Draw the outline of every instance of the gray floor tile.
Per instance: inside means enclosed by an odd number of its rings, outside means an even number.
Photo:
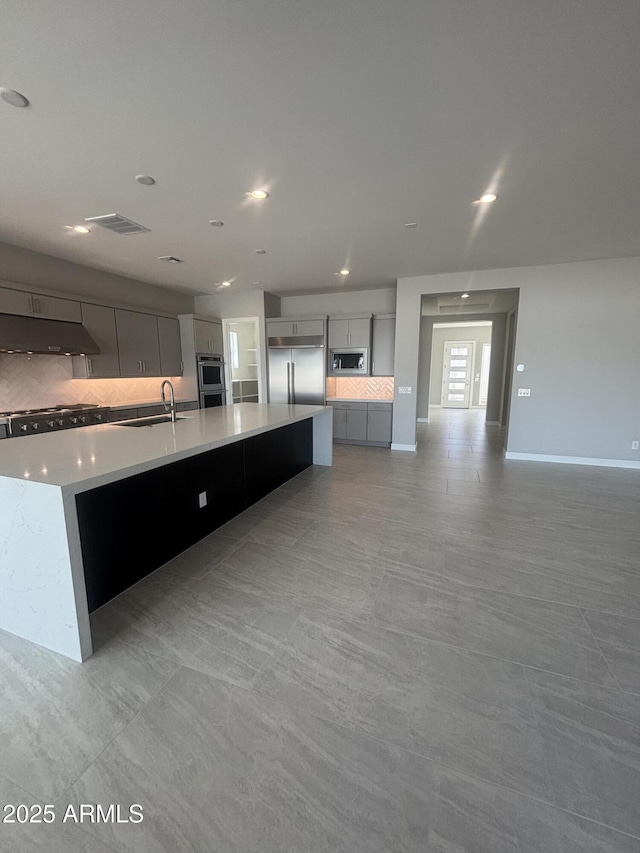
[[[640,725],[640,697],[561,677],[529,671],[539,728],[544,740],[545,752],[557,803],[564,808],[640,837]]]
[[[377,598],[372,620],[381,626],[462,647],[500,658],[605,684],[612,684],[613,680],[602,655],[585,623],[578,608],[418,577],[408,578],[406,571],[401,578],[389,570],[383,580]]]
[[[278,700],[406,748],[450,766],[553,801],[540,739],[523,670],[519,665],[368,626],[359,627],[342,622],[326,624],[300,617],[278,653],[254,683],[254,689]]]
[[[640,651],[640,619],[626,618],[611,614],[588,610],[584,610],[584,616],[597,641],[602,642],[625,649]]]
[[[98,656],[95,663],[87,667],[0,631],[0,774],[33,794],[49,801],[72,783],[135,715],[144,700],[163,685],[171,673],[171,665],[132,649],[130,659],[118,647],[109,658]]]
[[[401,785],[401,753],[389,746],[195,672],[184,668],[67,793],[72,801],[143,803],[147,817],[138,827],[92,826],[89,831],[118,851],[220,851],[226,853],[281,853],[287,851],[310,853],[383,853],[419,849],[411,827],[404,828],[406,785]]]

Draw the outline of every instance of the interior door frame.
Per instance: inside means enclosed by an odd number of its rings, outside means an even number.
[[[232,404],[233,400],[232,393],[232,386],[231,357],[229,339],[230,324],[241,323],[254,323],[254,338],[256,345],[257,373],[258,391],[258,401],[261,403],[266,402],[264,398],[263,369],[263,344],[261,330],[260,318],[256,316],[250,317],[234,317],[222,319],[225,380],[225,386],[226,400],[228,405]]]

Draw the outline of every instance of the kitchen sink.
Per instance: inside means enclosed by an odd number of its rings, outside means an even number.
[[[151,426],[163,423],[171,423],[171,415],[162,415],[160,416],[150,416],[127,421],[114,422],[113,425],[131,427],[142,427]],[[185,419],[191,419],[191,416],[182,416],[178,415],[175,421],[179,421]]]

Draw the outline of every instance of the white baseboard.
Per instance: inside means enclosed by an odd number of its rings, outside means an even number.
[[[428,418],[424,418],[420,417],[416,419],[418,423],[428,423]]]
[[[501,426],[500,422],[498,421],[486,421],[484,422],[488,425],[498,426]]]
[[[414,452],[417,450],[417,444],[405,444],[391,443],[391,450]]]
[[[584,457],[522,453],[506,451],[505,458],[514,460],[557,463],[564,464],[583,465],[601,467],[623,468],[630,469],[640,469],[640,461]]]

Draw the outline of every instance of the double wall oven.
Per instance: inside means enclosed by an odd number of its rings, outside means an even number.
[[[199,402],[200,408],[218,407],[226,404],[225,374],[223,357],[219,355],[197,354],[197,369]]]

